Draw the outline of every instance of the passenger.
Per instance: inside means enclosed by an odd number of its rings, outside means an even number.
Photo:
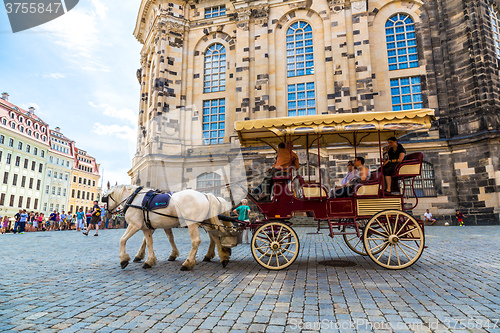
[[[383,173],[385,177],[386,185],[386,193],[390,193],[392,189],[392,175],[396,169],[397,165],[403,161],[406,154],[406,150],[402,145],[398,143],[397,137],[392,137],[388,139],[388,148],[387,152],[388,156],[387,160],[384,161],[383,166]]]
[[[277,171],[284,170],[288,170],[288,168],[293,167],[298,170],[299,166],[299,160],[297,155],[293,151],[289,151],[284,143],[280,143],[278,146],[277,156],[275,162],[271,168],[265,172],[263,181],[258,187],[253,190],[253,194],[258,195],[258,200],[265,200],[270,198],[273,182],[273,177]]]
[[[350,182],[345,186],[343,186],[336,190],[333,196],[337,198],[351,196],[355,193],[356,187],[360,182],[368,180],[370,177],[370,172],[368,168],[364,166],[365,160],[363,157],[359,156],[355,158],[354,162],[355,172],[353,170],[354,176]]]

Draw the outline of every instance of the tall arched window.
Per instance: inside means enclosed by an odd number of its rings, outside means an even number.
[[[417,47],[415,31],[415,25],[413,20],[408,14],[396,14],[387,20],[385,27],[386,29],[386,38],[389,66],[389,70],[393,70],[411,68],[419,67],[418,60]]]
[[[497,8],[490,4],[489,7],[489,15],[491,20],[493,37],[495,48],[496,55],[500,60],[500,15],[497,9]]]
[[[215,195],[216,196],[220,196],[221,194],[221,177],[219,174],[215,173],[203,173],[197,177],[197,190],[204,193],[211,193]]]
[[[223,91],[225,91],[226,69],[226,49],[221,43],[217,43],[212,45],[207,49],[205,53],[204,64],[204,93]]]
[[[287,77],[291,77],[314,74],[314,64],[313,43],[312,28],[309,23],[303,21],[299,21],[292,24],[288,29],[286,35],[287,61]]]

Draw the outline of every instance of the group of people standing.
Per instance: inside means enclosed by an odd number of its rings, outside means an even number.
[[[85,234],[92,228],[96,229],[96,236],[100,225],[104,224],[100,229],[116,228],[120,228],[120,219],[118,214],[103,219],[100,208],[97,201],[94,201],[94,206],[91,210],[87,209],[85,213],[81,207],[75,214],[70,212],[66,213],[65,211],[59,212],[55,210],[47,216],[43,213],[35,212],[28,212],[24,209],[20,209],[13,217],[4,216],[0,216],[1,225],[1,233],[4,234],[8,232],[23,234],[26,232],[49,231],[57,231],[68,230],[85,231]]]

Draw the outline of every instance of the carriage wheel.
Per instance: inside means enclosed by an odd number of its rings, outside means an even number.
[[[289,226],[281,222],[270,222],[259,227],[255,232],[252,238],[251,245],[253,257],[261,266],[271,270],[281,270],[291,265],[296,259],[298,255],[300,246],[296,232]]]
[[[369,257],[377,264],[385,268],[392,269],[400,269],[408,267],[415,263],[419,258],[423,252],[425,240],[423,231],[417,221],[410,215],[402,211],[396,210],[386,210],[376,214],[371,218],[366,227],[363,234],[363,240],[365,249]]]
[[[364,249],[362,230],[360,230],[360,237],[356,234],[343,234],[343,238],[347,246],[354,252],[361,255],[366,256],[367,254],[365,250]],[[342,233],[344,233],[351,230],[355,231],[355,227],[351,226],[350,227],[344,226],[342,229]]]

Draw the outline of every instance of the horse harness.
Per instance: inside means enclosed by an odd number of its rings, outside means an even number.
[[[140,192],[144,187],[140,185],[130,196],[119,203],[117,207],[126,201],[122,213],[123,211],[124,216],[128,208],[135,208],[141,210],[143,214],[143,218],[146,225],[149,229],[153,230],[156,229],[152,227],[151,222],[149,217],[149,213],[152,212],[159,215],[167,217],[179,219],[179,217],[167,214],[160,213],[155,211],[150,206],[156,196],[160,194],[165,194],[169,197],[167,200],[166,205],[162,205],[157,208],[163,208],[168,206],[168,202],[172,195],[172,193],[166,193],[160,190],[151,190],[147,192],[141,206],[137,205],[133,205],[132,203],[135,198]],[[222,215],[218,215],[219,219],[235,223],[246,224],[241,221]],[[201,221],[197,221],[185,218],[183,218],[184,220],[196,223],[210,225],[212,226],[212,224]],[[217,227],[228,228],[222,225]],[[217,201],[221,201],[216,197]]]

